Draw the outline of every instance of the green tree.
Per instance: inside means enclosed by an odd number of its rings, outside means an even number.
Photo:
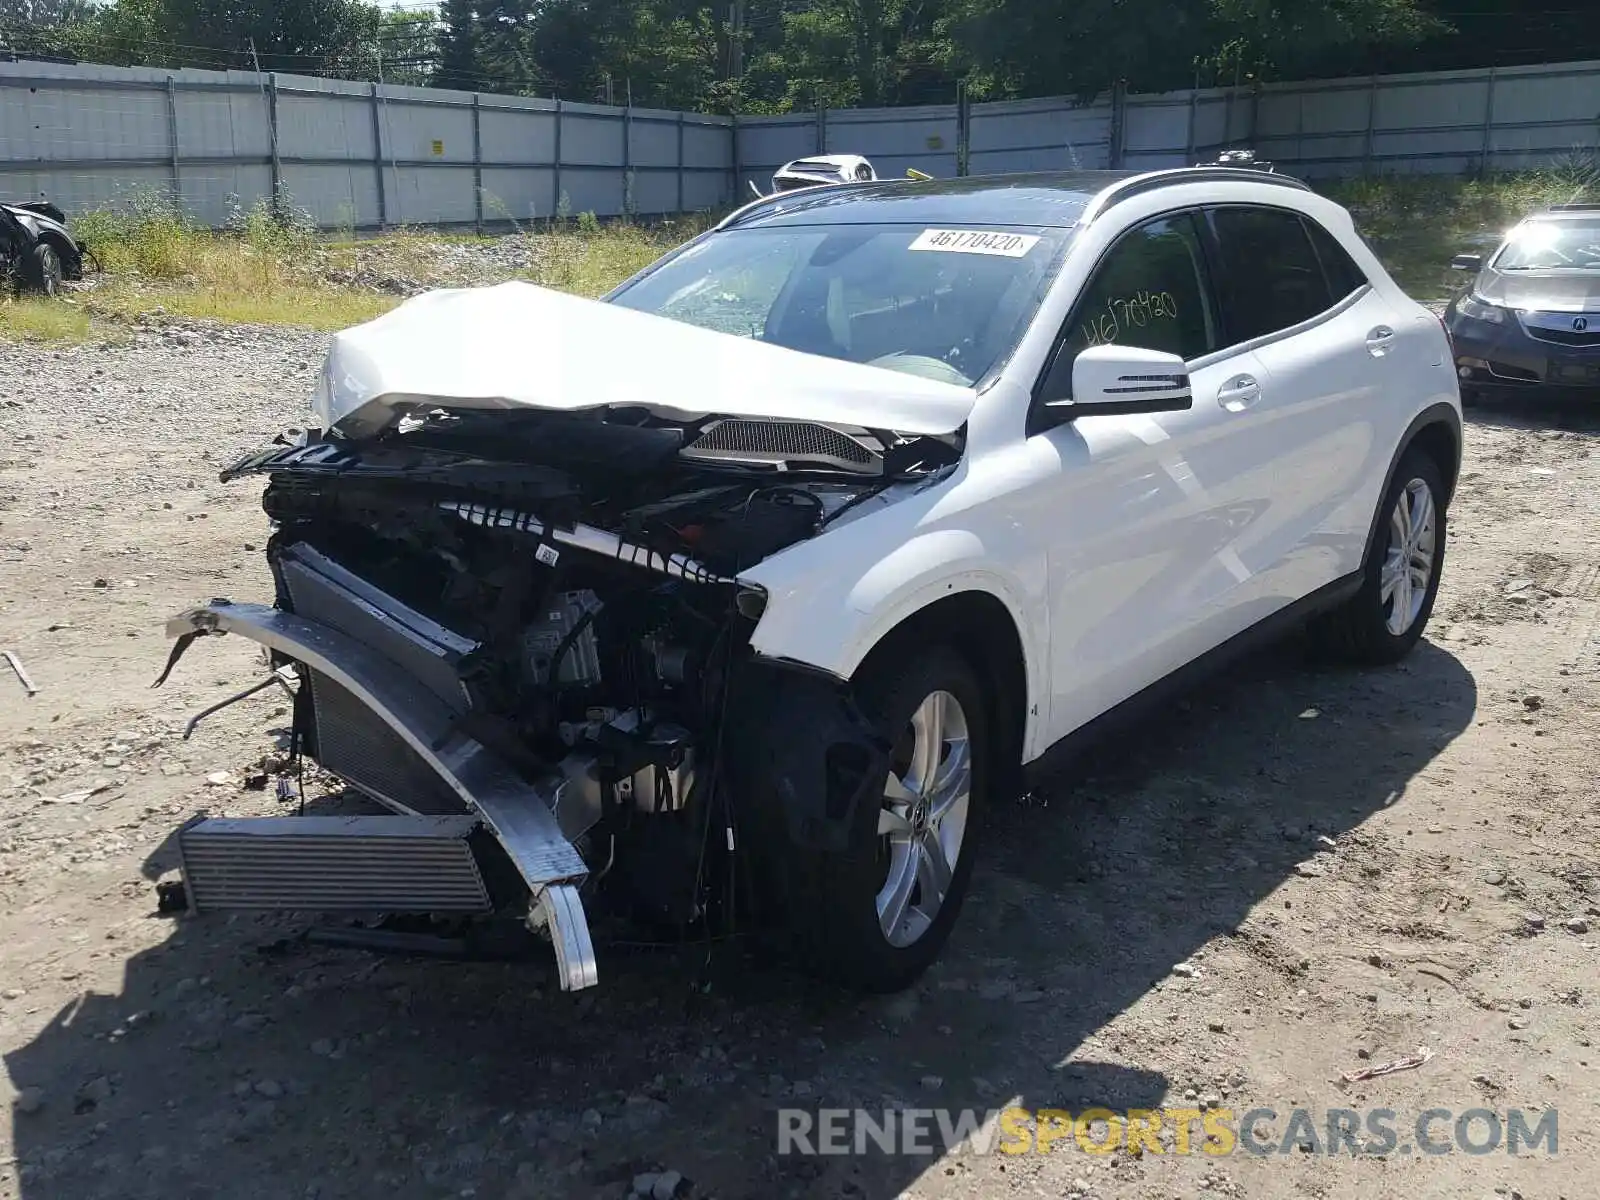
[[[90,53],[83,56],[115,65],[197,66],[210,65],[207,60],[193,61],[170,53],[157,45],[157,13],[161,0],[117,0],[99,8],[89,23],[79,29],[87,37]]]
[[[32,26],[42,29],[63,27],[90,19],[98,7],[92,0],[0,0],[0,25],[8,29],[19,29],[24,26]]]
[[[797,8],[778,0],[750,6],[750,73],[743,92],[752,108],[781,110],[831,106],[948,102],[955,90],[956,69],[966,69],[966,63],[958,60],[941,25],[948,0],[819,0]]]
[[[1437,24],[1417,0],[1143,0],[1138,5],[1125,0],[951,0],[942,25],[952,48],[952,65],[968,73],[980,95],[1069,93],[1089,97],[1120,80],[1147,92],[1190,85],[1196,70],[1215,73],[1226,63],[1229,74],[1280,77],[1305,61],[1359,58],[1372,47],[1415,43]]]
[[[438,20],[434,14],[426,11],[389,9],[381,11],[374,46],[374,77],[381,75],[382,82],[416,86],[428,86],[439,66]]]
[[[478,88],[477,28],[474,0],[444,0],[440,8],[440,23],[437,33],[438,63],[431,82],[440,87],[473,90]]]
[[[533,43],[539,0],[486,0],[477,5],[477,26],[476,45],[478,69],[485,78],[484,86],[512,94],[536,94],[547,90],[536,66]]]
[[[115,0],[111,3],[86,5],[84,15],[68,27],[84,58],[126,65],[180,66],[249,69],[258,61],[264,70],[365,77],[374,65],[380,45],[381,10],[363,0]],[[66,9],[70,0],[0,0],[0,4],[58,4]]]
[[[83,44],[83,32],[96,13],[96,7],[92,0],[0,0],[0,48],[21,54],[57,57],[78,57]]]

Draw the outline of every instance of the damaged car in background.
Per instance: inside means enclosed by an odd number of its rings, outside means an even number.
[[[64,280],[82,279],[88,251],[70,230],[65,213],[47,200],[20,203],[0,203],[0,279],[9,282],[10,286],[54,296]]]
[[[517,919],[551,940],[564,989],[598,981],[598,920],[688,937],[752,930],[777,937],[818,974],[870,991],[907,987],[939,954],[966,896],[985,810],[1021,792],[1106,717],[1246,637],[1311,620],[1347,658],[1391,663],[1419,639],[1438,585],[1447,505],[1459,463],[1460,406],[1441,325],[1394,286],[1337,206],[1287,177],[1221,167],[1140,174],[1103,172],[819,187],[758,199],[595,302],[521,283],[428,293],[334,338],[312,401],[318,424],[236,462],[223,477],[264,479],[272,603],[212,602],[173,619],[166,677],[197,638],[232,633],[267,649],[266,679],[293,692],[293,746],[371,801],[371,813],[197,818],[178,831],[182,902],[198,913],[239,909]]]

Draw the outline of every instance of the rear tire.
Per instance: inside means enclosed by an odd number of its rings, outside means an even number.
[[[1422,635],[1435,603],[1445,558],[1447,517],[1442,473],[1434,458],[1415,448],[1404,456],[1384,497],[1377,532],[1368,551],[1360,590],[1339,608],[1319,619],[1311,628],[1315,639],[1335,659],[1363,665],[1388,665],[1408,655]]]
[[[30,252],[26,261],[26,277],[31,288],[53,298],[59,290],[64,275],[61,257],[55,247],[47,243],[39,243]]]
[[[860,804],[844,852],[789,850],[801,859],[792,873],[785,922],[808,969],[828,980],[868,992],[895,992],[910,986],[936,960],[958,916],[972,874],[976,837],[992,777],[992,744],[984,691],[971,667],[953,651],[938,647],[867,671],[856,689],[864,709],[896,747],[881,806]]]

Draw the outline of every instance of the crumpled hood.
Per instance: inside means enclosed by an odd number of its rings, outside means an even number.
[[[713,414],[759,419],[794,419],[929,435],[950,433],[965,423],[976,397],[971,389],[894,371],[815,356],[520,282],[483,288],[437,290],[412,298],[384,316],[335,335],[312,404],[323,425],[353,437],[370,435],[413,407],[530,408],[571,411],[617,406],[645,406],[672,420]]]
[[[1531,311],[1589,313],[1600,311],[1600,272],[1580,271],[1499,271],[1489,268],[1478,277],[1475,290],[1484,301],[1504,307]]]

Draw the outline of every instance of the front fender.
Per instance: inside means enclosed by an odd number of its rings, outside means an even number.
[[[1026,707],[1030,746],[1043,685],[1038,675],[1046,641],[1043,604],[1029,596],[1042,595],[1045,572],[1041,561],[1036,571],[1008,569],[1010,561],[971,528],[930,529],[895,540],[886,530],[871,531],[872,526],[892,524],[893,509],[798,546],[740,575],[741,580],[764,588],[768,602],[751,640],[753,650],[764,657],[801,663],[847,680],[876,645],[905,620],[939,600],[965,592],[984,592],[1001,602],[1013,621],[1023,650],[1028,692]]]

